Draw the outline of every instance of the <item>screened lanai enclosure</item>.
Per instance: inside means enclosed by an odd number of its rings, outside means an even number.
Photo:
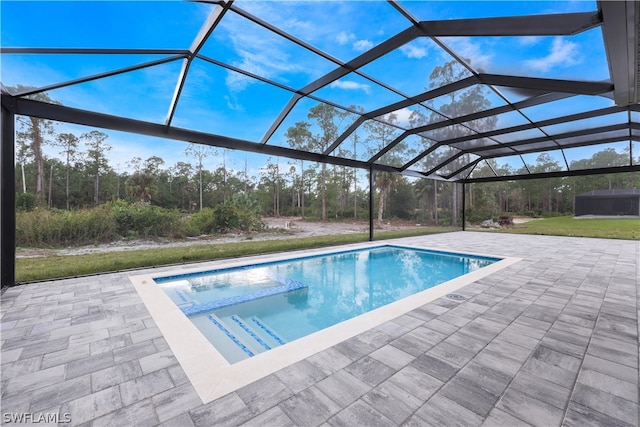
[[[186,2],[2,2],[1,48],[2,118],[2,223],[1,236],[2,286],[15,282],[16,119],[20,117],[127,133],[133,146],[143,136],[169,142],[182,141],[233,150],[364,170],[373,191],[376,174],[398,175],[450,183],[464,206],[465,185],[476,183],[539,178],[636,172],[640,171],[639,41],[640,3],[634,1],[570,2],[441,2],[429,1],[265,2],[243,0]],[[551,159],[555,167],[546,169],[539,159]],[[373,199],[370,195],[370,224],[373,228]],[[161,143],[145,147],[151,154]]]

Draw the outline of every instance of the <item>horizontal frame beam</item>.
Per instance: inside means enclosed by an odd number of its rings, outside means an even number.
[[[516,175],[465,179],[459,180],[456,182],[469,183],[496,182],[513,181],[533,179],[555,178],[573,176],[583,176],[607,174],[627,173],[632,172],[640,172],[640,165],[612,167],[593,169],[585,169],[566,171],[557,171],[551,172],[535,173],[524,175]]]
[[[580,13],[550,14],[525,16],[515,16],[491,18],[478,18],[430,21],[421,21],[419,25],[425,36],[435,37],[450,36],[551,36],[574,35],[600,25],[603,21],[599,13],[589,12]]]
[[[320,154],[278,146],[266,145],[245,140],[204,133],[181,128],[171,127],[160,124],[131,119],[41,102],[29,99],[12,97],[3,93],[2,98],[2,105],[17,114],[70,123],[168,139],[186,142],[190,142],[224,148],[284,157],[287,158],[346,166],[362,169],[368,169],[372,167],[376,170],[400,174],[398,169],[387,165],[371,164],[363,161]]]

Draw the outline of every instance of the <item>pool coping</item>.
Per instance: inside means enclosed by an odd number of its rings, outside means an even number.
[[[418,293],[286,344],[237,363],[230,364],[191,322],[154,281],[153,277],[195,273],[214,269],[235,267],[250,264],[285,260],[307,256],[331,254],[341,250],[362,249],[387,245],[389,241],[378,241],[266,255],[252,256],[229,260],[220,260],[191,268],[181,269],[177,272],[152,273],[128,276],[203,403],[207,403],[293,364],[439,298],[522,260],[518,258],[468,252],[447,251],[455,254],[502,258],[497,262]],[[424,246],[402,244],[408,248],[442,251]]]

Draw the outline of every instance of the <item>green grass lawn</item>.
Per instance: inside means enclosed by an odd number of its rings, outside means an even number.
[[[576,219],[572,216],[556,217],[536,220],[514,226],[506,229],[498,230],[498,232],[528,234],[551,235],[585,237],[640,240],[640,219],[624,218],[592,218]]]
[[[53,256],[37,258],[20,258],[16,260],[16,279],[19,283],[39,280],[43,280],[141,268],[228,258],[347,244],[368,241],[368,233],[349,234],[303,238],[293,238],[284,240],[248,241],[233,243],[163,248],[67,256]],[[574,219],[571,215],[537,220],[493,232],[607,238],[640,240],[640,219]],[[415,229],[383,232],[377,232],[375,236],[376,240],[422,235],[458,230],[450,228],[423,227]]]
[[[16,263],[16,280],[20,283],[33,281],[76,276],[141,268],[238,257],[261,254],[354,243],[368,241],[369,233],[349,234],[300,238],[293,238],[284,240],[248,241],[233,243],[202,245],[197,245],[186,247],[166,247],[162,248],[65,256],[55,256],[31,258],[17,258]],[[414,229],[382,232],[375,233],[375,240],[430,234],[456,230],[458,229],[439,227],[423,227]]]

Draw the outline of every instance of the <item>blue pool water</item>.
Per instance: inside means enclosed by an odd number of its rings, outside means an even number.
[[[373,248],[349,251],[191,274],[157,278],[156,282],[182,311],[231,363],[238,361],[357,316],[491,264],[500,259],[384,245]]]

